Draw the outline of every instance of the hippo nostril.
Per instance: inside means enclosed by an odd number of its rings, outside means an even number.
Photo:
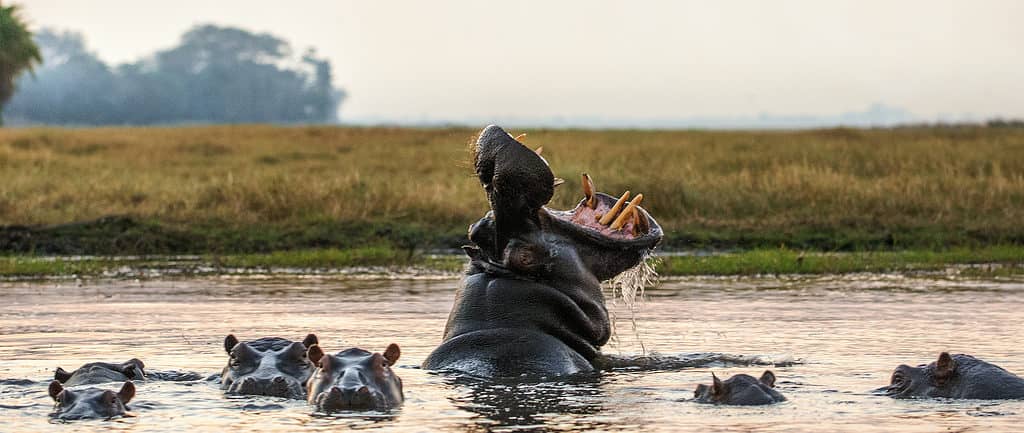
[[[367,395],[370,393],[369,389],[365,386],[364,386],[355,391],[360,395]]]
[[[251,394],[256,392],[256,382],[253,378],[249,377],[244,379],[240,382],[238,387],[237,392],[245,394]]]
[[[275,377],[274,376],[273,383],[276,385],[282,385],[285,383],[285,379],[283,377],[279,376]]]

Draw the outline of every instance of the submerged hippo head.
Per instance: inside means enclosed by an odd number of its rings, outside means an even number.
[[[619,198],[596,192],[590,176],[582,174],[583,198],[573,210],[562,211],[546,208],[559,181],[539,153],[529,149],[499,127],[491,125],[481,132],[474,151],[475,170],[492,210],[469,228],[470,245],[463,247],[470,259],[466,277],[449,317],[443,343],[424,362],[425,368],[458,371],[486,377],[530,375],[562,375],[594,370],[591,363],[612,333],[600,283],[641,264],[664,236],[656,221],[639,205],[643,196],[638,194],[630,203],[628,192]]]
[[[309,348],[308,356],[318,367],[310,378],[308,384],[308,402],[315,405],[318,412],[329,412],[345,410],[386,410],[399,406],[403,400],[402,381],[391,368],[399,358],[401,349],[395,344],[390,344],[383,355],[356,348],[350,348],[333,355],[325,354],[317,344]]]
[[[58,419],[67,420],[102,418],[110,418],[126,415],[128,410],[126,404],[135,396],[135,385],[129,381],[124,383],[120,390],[116,392],[92,387],[71,389],[63,387],[59,381],[55,380],[49,384],[49,394],[55,401],[54,412],[50,415]]]
[[[317,336],[310,334],[301,342],[294,342],[283,338],[269,337],[251,341],[241,342],[233,335],[228,335],[224,342],[225,349],[229,355],[229,361],[222,373],[222,388],[231,394],[263,395],[299,399],[304,398],[305,393],[304,386],[314,369],[314,364],[307,358],[307,348],[318,343]]]
[[[694,393],[694,397],[698,402],[705,403],[733,405],[765,405],[785,401],[785,397],[774,389],[775,375],[770,371],[766,370],[759,379],[745,374],[737,374],[723,382],[712,373],[712,382],[711,386],[702,384],[697,387]]]
[[[899,398],[950,398],[973,399],[1015,399],[1024,398],[1024,380],[997,366],[964,354],[951,355],[946,352],[939,354],[938,360],[929,364],[912,367],[905,365],[898,366],[891,376],[890,385],[879,390],[889,396]]]
[[[141,360],[134,358],[120,364],[103,362],[87,363],[70,373],[59,367],[55,371],[54,378],[66,386],[74,386],[114,382],[123,382],[131,380],[146,380],[146,375],[144,370],[145,366]]]
[[[597,192],[589,175],[582,174],[583,197],[575,208],[567,211],[552,210],[546,207],[561,180],[555,178],[546,161],[536,152],[526,147],[499,127],[493,125],[486,128],[479,137],[474,157],[476,173],[487,195],[492,211],[470,228],[470,239],[474,245],[466,247],[467,253],[476,261],[530,278],[553,280],[586,278],[601,281],[611,278],[637,265],[663,238],[662,228],[640,205],[644,195],[638,194],[630,201],[629,190],[618,198]]]

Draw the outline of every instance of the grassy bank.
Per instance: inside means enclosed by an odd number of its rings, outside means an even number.
[[[12,254],[234,254],[379,245],[409,254],[435,247],[456,247],[463,242],[466,227],[487,211],[484,196],[472,173],[467,144],[476,130],[312,127],[239,126],[163,128],[0,129],[0,252]],[[1024,242],[1024,129],[982,128],[833,129],[796,132],[527,130],[526,144],[541,146],[556,175],[566,180],[551,205],[565,209],[580,198],[579,172],[592,173],[600,190],[615,194],[627,189],[645,194],[644,204],[666,229],[665,248],[778,248],[836,251],[972,248]]]
[[[372,267],[382,271],[393,270],[403,271],[412,270],[445,272],[455,274],[463,268],[466,259],[461,255],[441,256],[419,255],[408,256],[407,252],[386,247],[367,247],[350,250],[325,249],[253,254],[175,258],[92,258],[78,259],[66,257],[47,258],[31,256],[16,256],[0,257],[0,277],[20,277],[31,278],[71,276],[138,276],[168,274],[200,275],[257,272],[268,273],[314,272],[319,273],[342,273],[347,269]],[[1024,274],[1024,246],[991,246],[978,249],[956,249],[941,251],[858,252],[852,253],[803,253],[787,249],[763,249],[707,256],[666,256],[659,259],[657,270],[661,276],[788,274],[836,274],[856,272],[905,272],[940,271],[964,265],[997,265],[966,268],[960,271],[984,275],[1009,275]]]

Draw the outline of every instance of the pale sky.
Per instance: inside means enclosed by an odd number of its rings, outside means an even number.
[[[350,94],[341,109],[342,118],[455,119],[509,116],[529,118],[590,116],[626,119],[708,116],[755,116],[759,113],[825,115],[862,110],[873,102],[903,108],[924,119],[945,115],[1024,116],[1024,1],[873,1],[576,1],[482,1],[174,0],[20,0],[33,26],[77,30],[84,34],[91,49],[108,62],[130,61],[175,44],[181,34],[196,23],[231,25],[283,37],[299,52],[309,45],[333,61],[337,84]]]

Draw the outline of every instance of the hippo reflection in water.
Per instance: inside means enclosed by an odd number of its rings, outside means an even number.
[[[618,198],[595,192],[591,178],[583,174],[584,197],[572,211],[557,211],[545,207],[553,195],[556,180],[545,159],[493,124],[482,131],[475,146],[475,170],[490,202],[491,212],[470,227],[470,246],[463,247],[471,261],[447,323],[442,344],[423,362],[426,369],[458,371],[484,377],[564,375],[595,370],[592,362],[610,336],[610,323],[600,283],[640,264],[662,239],[662,229],[640,205],[642,194],[628,202],[629,192]]]
[[[712,373],[712,382],[711,386],[702,384],[697,387],[694,393],[694,397],[698,403],[706,403],[732,405],[765,405],[785,401],[785,397],[774,389],[776,379],[774,374],[770,371],[766,370],[759,379],[745,374],[738,374],[724,381],[720,379]]]
[[[319,342],[315,334],[310,334],[301,342],[295,342],[283,338],[269,337],[251,341],[241,342],[233,335],[225,337],[224,346],[229,356],[228,365],[223,369],[221,377],[222,382],[221,387],[230,394],[262,395],[297,399],[305,398],[305,384],[314,370],[314,364],[307,358],[307,349]]]
[[[88,363],[69,373],[58,366],[53,378],[65,386],[75,386],[96,384],[112,382],[123,382],[131,380],[146,380],[145,367],[141,360],[134,358],[119,364],[103,362]]]
[[[127,403],[135,396],[135,387],[133,383],[128,381],[123,384],[120,390],[116,392],[93,387],[83,388],[64,388],[59,380],[53,380],[49,386],[48,393],[55,402],[54,412],[50,415],[56,419],[67,420],[106,418],[110,418],[127,415]]]
[[[1024,399],[1024,379],[1017,376],[997,366],[965,354],[950,355],[946,351],[939,355],[938,361],[916,367],[901,365],[892,373],[890,385],[879,390],[889,396],[897,398],[945,398],[968,399]]]
[[[307,386],[308,391],[307,400],[316,407],[316,411],[326,413],[344,410],[386,410],[394,408],[401,404],[404,400],[401,379],[390,369],[400,357],[400,347],[395,344],[390,344],[383,354],[369,352],[359,348],[351,348],[341,351],[334,355],[325,354],[318,345],[311,346],[308,351],[308,358],[318,366],[309,379]]]

